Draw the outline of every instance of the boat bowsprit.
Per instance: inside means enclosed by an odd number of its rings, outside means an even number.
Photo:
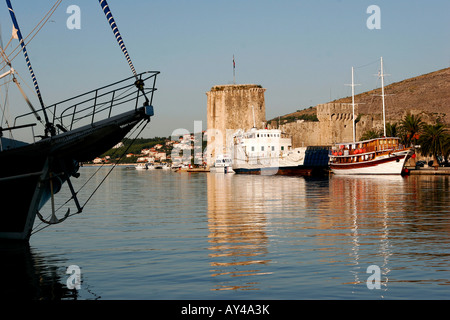
[[[137,73],[132,64],[122,39],[105,0],[99,1],[109,22],[133,72],[132,76],[102,87],[49,106],[44,104],[19,26],[10,0],[6,0],[13,23],[15,33],[11,39],[17,38],[22,48],[41,108],[35,108],[30,100],[23,94],[31,111],[0,123],[0,196],[1,202],[0,239],[21,240],[27,241],[31,236],[36,216],[46,225],[61,223],[71,214],[69,209],[61,219],[57,217],[54,203],[55,197],[65,184],[69,187],[72,198],[68,200],[76,206],[75,214],[81,212],[92,196],[82,205],[78,198],[78,193],[73,187],[71,179],[79,177],[79,167],[82,162],[90,161],[110,149],[128,135],[137,131],[142,132],[154,114],[152,103],[158,71],[152,71]],[[5,78],[6,83],[16,83],[20,87],[15,79],[16,74],[5,48],[0,48],[0,78]],[[40,211],[51,200],[51,215],[46,217]],[[17,137],[24,137],[28,132],[29,140]]]

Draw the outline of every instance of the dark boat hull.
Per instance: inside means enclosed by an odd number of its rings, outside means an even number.
[[[233,171],[237,174],[244,174],[265,175],[274,175],[297,176],[311,176],[327,174],[327,167],[296,166],[292,166],[290,167],[274,167],[254,168],[248,169],[250,168],[233,168]]]
[[[305,159],[302,165],[292,166],[266,166],[260,165],[252,166],[248,164],[243,166],[233,165],[233,171],[238,174],[272,175],[302,176],[314,176],[327,174],[329,173],[328,156],[330,148],[326,146],[319,146],[315,147],[308,147],[305,153]]]
[[[36,214],[50,197],[50,179],[54,194],[58,192],[59,187],[71,176],[76,174],[78,169],[78,163],[90,160],[103,153],[122,140],[131,129],[142,120],[149,118],[144,107],[76,129],[26,146],[0,152],[0,191],[2,207],[7,209],[0,212],[0,239],[26,240],[30,237]]]

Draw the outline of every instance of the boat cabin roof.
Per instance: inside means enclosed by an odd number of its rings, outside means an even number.
[[[375,141],[382,140],[400,140],[400,138],[396,137],[384,137],[380,138],[376,138],[368,140],[352,142],[342,143],[337,143],[334,145],[339,146],[347,146],[361,144],[368,144]]]

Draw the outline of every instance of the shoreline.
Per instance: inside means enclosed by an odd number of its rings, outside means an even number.
[[[409,176],[410,175],[450,175],[450,167],[439,167],[437,168],[438,169],[426,167],[428,168],[421,168],[417,169],[414,167],[404,167],[409,170],[408,171]],[[83,164],[82,167],[98,167],[102,166],[109,167],[115,165],[113,164]],[[137,165],[132,163],[128,163],[126,164],[118,164],[115,166],[128,167],[133,167]],[[199,171],[205,172],[209,172],[209,170],[201,170],[189,169],[190,171],[195,172],[201,172]],[[187,169],[184,171],[188,171]]]
[[[437,169],[433,168],[428,168],[430,167],[417,169],[414,167],[404,167],[409,170],[408,174],[413,175],[450,175],[450,167],[438,167]]]

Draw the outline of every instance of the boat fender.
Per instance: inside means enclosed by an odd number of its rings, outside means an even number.
[[[150,117],[154,116],[154,109],[152,105],[147,105],[149,106],[145,106],[145,114]]]

